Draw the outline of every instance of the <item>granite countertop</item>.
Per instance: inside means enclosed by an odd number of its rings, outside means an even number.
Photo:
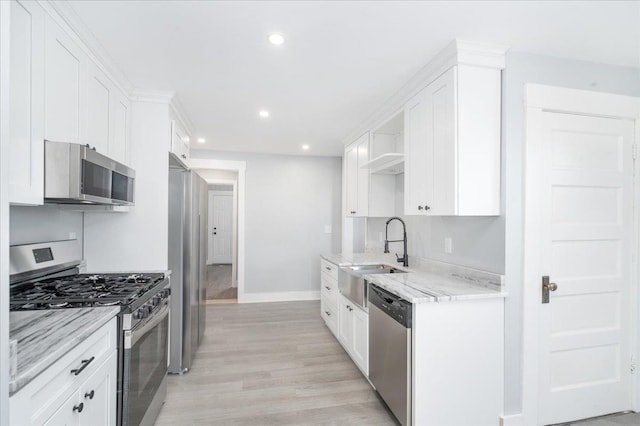
[[[390,265],[408,272],[406,273],[364,275],[365,279],[412,303],[446,302],[450,301],[489,298],[504,298],[507,294],[504,290],[504,276],[502,275],[432,260],[422,259],[416,266],[405,268],[398,264],[393,254],[363,253],[354,254],[339,254],[321,255],[324,259],[339,266],[378,264]]]
[[[77,345],[88,337],[120,312],[120,307],[92,307],[88,308],[58,309],[10,312],[10,342],[13,347],[13,341],[17,341],[17,362],[11,362],[18,367],[11,370],[9,388],[9,394],[12,395],[18,391]]]

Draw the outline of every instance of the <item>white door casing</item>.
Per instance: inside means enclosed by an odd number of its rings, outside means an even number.
[[[527,84],[527,122],[525,212],[523,408],[524,424],[549,424],[581,419],[634,408],[633,397],[634,382],[631,367],[635,341],[632,336],[636,329],[634,296],[637,287],[635,254],[638,240],[635,235],[634,162],[636,122],[632,119],[635,106],[640,106],[634,98]],[[541,304],[542,275],[547,275],[559,288],[550,294],[550,304]],[[631,106],[631,114],[615,116],[624,110],[619,104]]]
[[[231,192],[209,191],[209,225],[208,229],[209,237],[209,251],[210,264],[223,264],[232,263],[233,254],[232,251],[233,227],[233,196]]]

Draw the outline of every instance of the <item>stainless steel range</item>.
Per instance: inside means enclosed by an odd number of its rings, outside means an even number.
[[[121,305],[119,317],[120,331],[118,373],[118,420],[120,425],[153,425],[166,396],[166,381],[168,354],[168,318],[170,297],[169,278],[163,273],[79,274],[79,266],[81,262],[81,248],[77,240],[10,246],[11,273],[10,310],[56,309]]]

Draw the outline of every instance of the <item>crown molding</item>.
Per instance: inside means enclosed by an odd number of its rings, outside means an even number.
[[[76,41],[79,46],[90,58],[113,82],[119,89],[127,95],[132,93],[134,86],[104,48],[95,37],[92,32],[80,18],[68,0],[38,0],[43,7],[54,20],[63,27],[68,34]]]
[[[505,69],[505,57],[508,47],[463,40],[455,39],[435,56],[432,60],[421,69],[401,88],[346,136],[342,141],[345,146],[352,142],[367,131],[374,129],[391,118],[402,110],[406,102],[439,76],[454,65],[469,65],[500,69]]]
[[[175,96],[175,92],[171,91],[154,90],[138,89],[133,89],[129,96],[132,101],[155,103],[170,104]]]
[[[194,126],[185,111],[177,95],[174,91],[149,90],[139,89],[134,89],[130,96],[131,101],[141,102],[165,104],[170,106],[171,110],[182,124],[187,132],[191,135],[194,133]]]

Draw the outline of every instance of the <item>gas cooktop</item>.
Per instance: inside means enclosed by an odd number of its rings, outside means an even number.
[[[15,286],[11,289],[10,310],[24,310],[102,306],[129,305],[158,285],[164,286],[165,275],[161,273],[146,273],[142,274],[82,274],[44,279]]]

